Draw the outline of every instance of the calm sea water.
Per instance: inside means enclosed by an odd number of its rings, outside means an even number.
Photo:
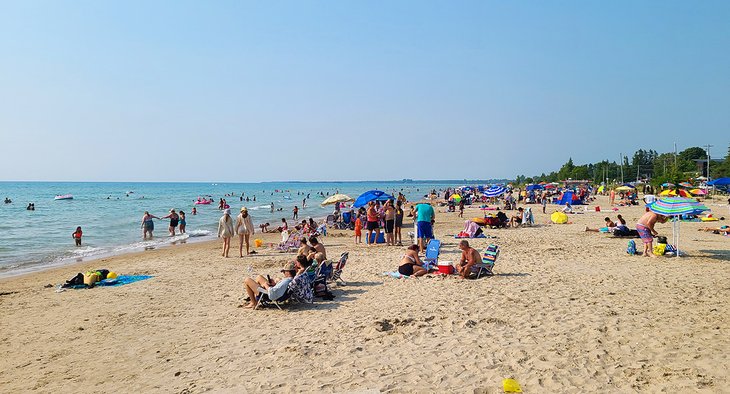
[[[319,191],[331,195],[338,191],[356,197],[367,190],[378,189],[388,192],[402,191],[409,200],[419,199],[432,189],[444,189],[448,184],[420,183],[353,182],[349,183],[266,183],[246,184],[176,183],[67,183],[45,182],[0,182],[0,199],[11,198],[12,204],[0,204],[0,277],[90,258],[132,252],[195,239],[209,239],[214,238],[220,213],[217,202],[224,197],[231,206],[232,216],[236,216],[241,206],[247,206],[256,226],[267,221],[275,228],[285,216],[291,225],[292,210],[295,205],[300,207],[299,219],[308,217],[321,218],[332,212],[332,207],[319,207],[325,197],[318,196]],[[144,210],[160,217],[165,216],[171,208],[185,211],[187,222],[187,235],[168,237],[167,221],[155,221],[155,238],[143,242],[140,225]],[[196,217],[190,214],[197,196],[212,196],[216,202],[210,205],[195,205],[198,211]],[[84,234],[82,247],[75,247],[71,234],[80,225]],[[73,200],[54,200],[55,195],[73,194]],[[283,211],[270,213],[270,202]],[[29,202],[35,203],[35,211],[25,210]],[[302,199],[310,194],[306,208],[302,208]],[[244,202],[239,200],[243,192]]]

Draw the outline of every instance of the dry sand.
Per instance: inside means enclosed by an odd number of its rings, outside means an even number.
[[[502,392],[501,380],[513,376],[527,393],[588,392],[730,392],[728,377],[730,274],[730,238],[696,231],[701,223],[682,223],[682,246],[691,257],[678,259],[630,257],[625,252],[627,240],[582,231],[585,225],[599,227],[606,212],[571,215],[572,224],[554,225],[535,206],[537,227],[487,231],[498,238],[473,240],[478,249],[495,242],[503,250],[495,268],[496,276],[473,281],[434,277],[400,280],[382,276],[382,272],[395,269],[404,247],[354,246],[350,235],[324,237],[330,258],[350,250],[350,260],[343,276],[348,285],[333,288],[337,299],[308,305],[253,311],[241,308],[244,278],[253,272],[274,274],[292,256],[259,249],[260,255],[244,258],[221,258],[219,243],[190,244],[100,260],[0,281],[0,391],[5,392],[227,392]],[[57,292],[43,285],[58,284],[84,270],[103,267],[125,274],[152,274],[155,278],[119,287]],[[458,259],[457,241],[452,236],[464,226],[462,220],[438,207],[436,236],[444,241],[441,259]],[[631,226],[643,212],[643,207],[619,209]],[[659,232],[671,236],[670,224],[658,225]],[[465,217],[481,216],[481,211],[467,208]],[[727,213],[727,207],[712,207]]]

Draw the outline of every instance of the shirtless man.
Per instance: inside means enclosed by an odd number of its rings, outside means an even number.
[[[480,253],[475,249],[469,246],[468,241],[462,240],[459,244],[459,249],[462,250],[462,253],[460,261],[456,268],[459,273],[461,278],[467,278],[470,276],[472,267],[476,264],[482,261]]]
[[[636,229],[640,236],[644,244],[644,250],[643,257],[657,257],[652,253],[653,249],[653,237],[659,234],[654,228],[654,226],[657,222],[664,223],[667,221],[667,217],[655,213],[651,211],[647,211],[637,222]]]

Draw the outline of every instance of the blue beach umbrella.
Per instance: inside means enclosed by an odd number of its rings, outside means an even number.
[[[353,205],[356,209],[366,205],[371,201],[381,201],[381,202],[389,200],[394,199],[393,196],[389,195],[382,191],[378,190],[370,190],[360,195],[355,201]]]
[[[682,215],[698,215],[710,209],[694,200],[689,198],[677,197],[669,197],[667,198],[663,198],[646,205],[651,211],[661,215],[676,218],[672,223],[673,233],[673,242],[676,248],[676,257],[680,257],[679,248],[679,230],[680,222],[679,217]]]
[[[485,197],[496,197],[501,195],[505,193],[507,189],[505,187],[496,185],[491,187],[484,192]]]

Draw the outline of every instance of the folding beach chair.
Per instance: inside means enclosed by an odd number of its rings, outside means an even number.
[[[475,264],[472,268],[472,275],[476,275],[476,279],[478,279],[482,276],[493,276],[493,268],[499,255],[499,247],[491,243],[487,248],[483,255],[481,263]]]
[[[335,215],[331,214],[326,217],[326,223],[329,228],[330,226],[330,228],[335,226]]]
[[[282,296],[275,300],[271,300],[268,295],[263,289],[259,288],[259,294],[256,298],[256,304],[254,307],[254,311],[260,307],[266,307],[272,305],[276,306],[280,310],[282,310],[280,304],[286,301],[290,298],[291,294],[290,290],[288,288]]]
[[[431,239],[428,244],[426,250],[425,256],[423,260],[424,262],[424,268],[427,270],[431,269],[430,267],[436,268],[438,264],[438,259],[440,252],[441,241],[436,239]]]
[[[278,245],[276,249],[281,252],[288,252],[292,250],[297,250],[299,247],[300,240],[303,235],[302,231],[300,229],[299,231],[295,231],[291,233],[288,237],[286,241]]]
[[[340,281],[343,285],[347,284],[341,278],[342,272],[347,262],[349,254],[348,252],[342,252],[340,259],[334,267],[332,273],[331,277],[329,279],[330,281],[335,282]]]

